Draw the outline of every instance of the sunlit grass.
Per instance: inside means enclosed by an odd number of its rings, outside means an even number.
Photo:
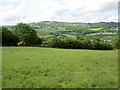
[[[30,47],[3,47],[3,88],[114,88],[118,86],[118,61],[117,56],[118,58],[118,54],[117,50],[104,51],[98,50],[82,50],[76,49],[78,50],[72,49],[60,49],[50,48]]]

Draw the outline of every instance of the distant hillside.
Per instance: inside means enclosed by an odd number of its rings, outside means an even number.
[[[39,37],[44,38],[44,40],[47,40],[53,38],[53,37],[68,38],[76,39],[77,37],[78,39],[87,38],[85,37],[92,39],[97,38],[113,40],[116,39],[118,30],[118,23],[112,22],[108,22],[92,23],[80,23],[76,22],[78,23],[74,22],[64,22],[48,21],[44,21],[42,22],[34,23],[30,23],[31,26],[36,29],[37,33],[38,33]]]

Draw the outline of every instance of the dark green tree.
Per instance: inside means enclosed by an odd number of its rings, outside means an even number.
[[[19,37],[18,39],[17,35],[13,34],[10,30],[7,29],[9,28],[3,27],[2,28],[2,45],[5,46],[16,46],[19,41]]]

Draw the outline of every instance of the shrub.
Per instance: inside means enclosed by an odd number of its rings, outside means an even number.
[[[115,47],[111,44],[106,42],[101,42],[100,45],[100,50],[113,50],[114,48]]]

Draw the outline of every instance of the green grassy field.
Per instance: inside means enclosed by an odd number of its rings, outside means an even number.
[[[98,31],[104,28],[92,28],[89,30]]]
[[[90,35],[101,35],[99,34],[106,35],[117,35],[117,33],[109,33],[105,32],[103,33],[95,33],[87,34],[87,36]]]
[[[72,39],[76,39],[76,36],[75,35],[63,34],[61,35],[67,36],[67,37]]]
[[[114,88],[118,86],[118,61],[117,56],[118,58],[118,54],[117,50],[102,51],[98,50],[82,50],[76,49],[78,50],[72,49],[59,49],[51,48],[31,47],[3,47],[3,62],[3,77],[2,84],[3,88]]]

